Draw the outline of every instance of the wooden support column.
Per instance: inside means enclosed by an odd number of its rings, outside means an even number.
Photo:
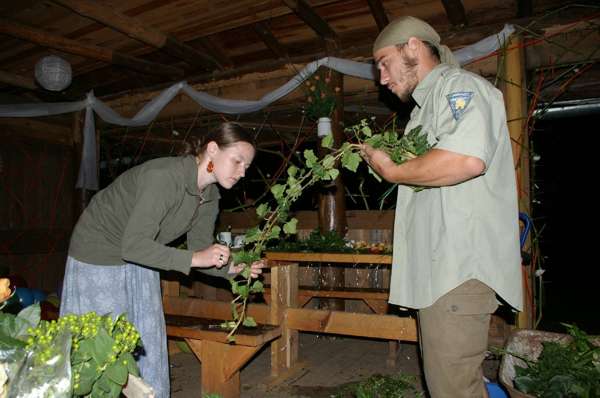
[[[320,191],[318,212],[320,233],[335,231],[341,236],[345,236],[347,229],[345,198],[345,191],[341,172],[333,183],[323,186]],[[329,84],[336,97],[336,104],[331,124],[334,141],[333,147],[337,148],[341,146],[345,139],[343,128],[343,75],[337,71],[329,70],[321,74],[321,78],[330,77]],[[343,288],[345,283],[344,271],[343,267],[326,267],[321,269],[322,288]],[[344,311],[344,299],[320,299],[321,308]],[[319,146],[319,154],[321,158],[330,151]]]
[[[512,147],[516,176],[520,211],[530,214],[529,150],[529,141],[526,123],[527,118],[525,70],[524,52],[521,45],[523,40],[519,37],[514,35],[509,40],[506,54],[503,90],[506,108],[507,118]],[[531,266],[523,267],[524,310],[518,315],[518,327],[529,328],[533,327],[533,319],[535,315],[533,293],[534,283]]]
[[[277,265],[272,266],[271,273],[270,324],[281,326],[281,337],[271,343],[271,375],[275,377],[279,376],[281,372],[292,367],[297,362],[298,356],[298,331],[288,329],[285,325],[285,309],[297,307],[298,293],[298,263],[292,263],[278,262]]]

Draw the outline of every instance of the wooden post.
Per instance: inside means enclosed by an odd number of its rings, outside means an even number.
[[[332,231],[336,231],[341,237],[346,234],[347,226],[345,206],[345,190],[341,175],[341,172],[333,183],[322,188],[319,197],[319,205],[318,209],[319,221],[319,228],[322,233]],[[345,139],[343,128],[343,75],[337,71],[329,70],[321,74],[321,78],[329,78],[328,84],[335,93],[336,101],[336,105],[332,117],[332,132],[334,140],[334,148],[340,147]],[[321,268],[321,280],[323,283],[321,287],[330,288],[344,288],[344,269],[341,267],[328,267],[325,269]],[[344,300],[340,299],[321,299],[320,302],[322,308],[334,310],[344,310]],[[321,157],[326,155],[329,151],[325,148],[321,148],[319,143],[319,153]]]
[[[529,140],[526,123],[527,117],[526,108],[526,86],[524,69],[524,52],[521,45],[522,41],[520,37],[512,35],[508,43],[505,62],[505,82],[503,86],[508,125],[512,146],[513,156],[515,167],[520,211],[530,214],[529,177]],[[535,304],[532,297],[534,285],[531,266],[523,267],[524,308],[518,317],[517,326],[525,328],[533,327],[535,313],[534,308]]]
[[[271,268],[270,323],[281,327],[281,337],[271,343],[271,376],[278,377],[281,371],[290,368],[297,362],[298,356],[298,331],[288,329],[285,324],[285,312],[287,308],[293,308],[297,307],[298,290],[298,263],[291,263],[279,262]]]

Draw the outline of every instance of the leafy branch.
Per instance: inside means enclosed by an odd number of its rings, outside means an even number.
[[[272,185],[270,191],[275,201],[274,207],[267,203],[262,203],[255,209],[260,223],[246,232],[245,240],[246,248],[233,254],[234,264],[246,264],[240,275],[242,279],[229,279],[234,297],[231,303],[233,320],[221,323],[221,327],[230,331],[227,337],[230,342],[235,341],[235,333],[241,325],[252,327],[256,326],[255,320],[246,314],[247,304],[250,294],[264,292],[263,283],[250,277],[251,270],[249,265],[259,260],[269,241],[278,239],[296,233],[298,219],[288,217],[291,206],[301,195],[304,190],[318,182],[335,180],[341,171],[337,168],[339,165],[355,173],[362,160],[360,155],[361,145],[365,143],[387,152],[395,163],[400,164],[424,153],[430,148],[425,136],[420,135],[421,126],[410,131],[407,135],[400,138],[394,128],[379,134],[374,134],[367,121],[363,119],[359,124],[346,130],[352,134],[354,142],[345,142],[338,148],[333,148],[334,141],[332,135],[325,136],[321,142],[321,146],[331,151],[319,160],[312,149],[308,149],[303,152],[304,165],[299,167],[293,164],[287,168],[287,179],[285,183]],[[375,172],[369,171],[376,176]]]

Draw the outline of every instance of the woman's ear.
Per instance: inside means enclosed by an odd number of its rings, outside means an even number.
[[[207,145],[206,151],[209,156],[214,156],[219,152],[219,148],[216,142],[214,141],[210,141]]]

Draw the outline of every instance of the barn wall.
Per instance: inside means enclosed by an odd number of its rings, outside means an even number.
[[[73,188],[75,184],[73,146],[4,134],[0,148],[0,267],[4,267],[12,275],[17,275],[23,278],[31,288],[39,288],[49,292],[57,291],[62,282],[69,238],[73,224]]]

